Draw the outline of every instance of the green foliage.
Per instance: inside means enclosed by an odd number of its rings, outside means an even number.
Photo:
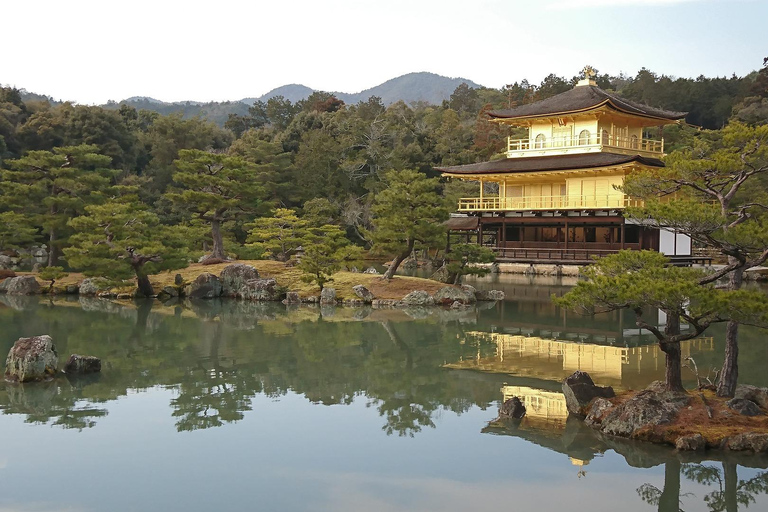
[[[616,254],[599,259],[584,271],[587,280],[578,282],[574,288],[561,298],[552,298],[557,305],[588,314],[624,309],[635,310],[638,320],[638,326],[649,329],[661,340],[676,342],[697,336],[713,323],[732,320],[759,325],[768,325],[768,297],[761,293],[750,291],[729,291],[716,288],[712,285],[701,285],[703,270],[668,266],[664,256],[652,251],[621,251]],[[649,307],[659,309],[678,316],[688,322],[693,327],[688,333],[665,337],[657,328],[642,321],[642,310]]]
[[[248,225],[249,229],[247,241],[249,246],[263,253],[268,257],[282,261],[288,261],[298,248],[309,242],[310,233],[307,227],[308,223],[297,216],[293,210],[282,208],[277,208],[273,217],[259,218],[252,224]]]
[[[324,225],[319,227],[308,228],[308,241],[304,247],[304,251],[298,266],[304,274],[301,279],[305,282],[317,284],[321,291],[328,282],[332,281],[332,275],[340,270],[342,262],[360,255],[348,249],[349,242],[340,227],[333,225]]]
[[[414,249],[434,247],[444,243],[446,231],[443,223],[448,217],[448,209],[438,192],[439,185],[437,180],[428,178],[416,170],[389,171],[385,176],[386,188],[376,196],[372,210],[374,216],[373,221],[374,230],[370,232],[374,250],[380,253],[396,253],[402,258],[407,257]],[[389,277],[396,271],[397,263],[390,266]]]
[[[104,277],[113,280],[127,279],[134,276],[140,279],[160,271],[186,267],[188,263],[187,241],[183,229],[161,225],[157,216],[140,205],[114,201],[99,205],[91,205],[86,208],[86,215],[71,220],[70,224],[77,232],[72,238],[72,246],[64,250],[70,266],[83,270],[86,275]]]
[[[38,229],[34,224],[34,220],[30,216],[10,211],[0,213],[0,250],[13,249],[19,249],[27,246],[36,241],[39,235]]]
[[[495,254],[491,249],[474,244],[454,244],[445,256],[448,262],[446,267],[449,274],[450,279],[453,284],[459,284],[463,276],[468,275],[484,276],[490,273],[490,269],[481,267],[473,266],[473,264],[480,263],[491,263],[495,261]]]
[[[19,245],[27,242],[33,229],[46,233],[51,257],[50,263],[55,263],[58,250],[68,245],[68,239],[71,232],[67,225],[68,220],[82,214],[86,205],[99,203],[104,200],[115,172],[109,169],[110,157],[98,154],[95,146],[82,145],[56,148],[52,151],[30,151],[22,158],[6,162],[10,169],[2,172],[2,194],[0,201],[1,206],[20,215],[8,219],[22,226],[19,241],[14,243]]]
[[[174,162],[177,172],[172,176],[176,186],[164,196],[187,218],[196,218],[210,224],[213,247],[212,257],[224,258],[222,225],[248,213],[255,212],[263,193],[261,184],[252,179],[255,166],[238,157],[196,150],[180,150],[179,159]]]

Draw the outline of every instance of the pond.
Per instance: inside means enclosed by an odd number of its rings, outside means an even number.
[[[390,309],[316,307],[217,301],[165,305],[151,301],[120,304],[98,299],[48,299],[0,296],[0,349],[5,355],[18,337],[50,333],[62,359],[73,353],[101,356],[104,370],[96,379],[59,379],[51,383],[19,386],[0,383],[0,510],[87,510],[136,511],[201,510],[372,511],[555,510],[574,505],[596,510],[722,510],[768,510],[768,458],[707,453],[705,461],[662,447],[601,438],[566,415],[559,380],[577,369],[588,370],[598,384],[636,390],[663,376],[663,358],[650,337],[634,327],[630,316],[616,313],[596,318],[582,317],[552,306],[549,298],[566,292],[573,283],[562,279],[499,275],[470,281],[478,288],[504,289],[507,300],[459,310],[434,308]],[[744,328],[741,340],[741,381],[768,387],[768,348],[762,331]],[[703,377],[722,362],[723,329],[716,329],[682,347]],[[500,402],[511,394],[523,397],[529,413],[519,426],[495,422]],[[689,385],[696,381],[692,371],[684,370]]]

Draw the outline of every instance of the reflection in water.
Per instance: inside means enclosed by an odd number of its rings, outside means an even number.
[[[576,341],[556,339],[560,333],[556,332],[549,333],[554,339],[530,336],[471,331],[467,333],[464,343],[477,349],[474,357],[447,365],[452,368],[471,369],[560,382],[567,376],[578,370],[589,372],[598,385],[609,385],[619,389],[638,389],[647,386],[651,381],[664,378],[665,356],[657,344],[634,347],[608,346],[583,343]],[[681,343],[683,358],[714,350],[714,338],[699,338]]]

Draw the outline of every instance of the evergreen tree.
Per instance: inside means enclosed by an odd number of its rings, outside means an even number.
[[[72,246],[65,249],[64,253],[72,267],[84,270],[86,275],[104,277],[114,280],[121,280],[136,276],[139,295],[152,296],[154,292],[148,276],[161,270],[184,268],[188,263],[184,232],[177,227],[162,226],[157,216],[134,202],[111,201],[101,205],[86,206],[86,215],[71,219],[70,224],[77,232],[72,238]]]
[[[263,194],[263,187],[253,179],[253,165],[238,157],[196,150],[181,150],[179,154],[179,159],[174,162],[177,170],[173,176],[176,187],[164,195],[177,209],[192,217],[202,220],[210,225],[213,248],[209,257],[215,259],[225,259],[222,229],[222,225],[244,215],[255,211]]]
[[[432,247],[444,243],[446,230],[442,223],[448,218],[448,210],[438,192],[439,186],[437,179],[431,179],[416,171],[405,170],[403,171],[391,171],[386,174],[384,182],[387,187],[376,196],[373,207],[373,228],[369,235],[373,243],[373,249],[381,253],[395,254],[395,258],[383,277],[391,280],[402,261],[410,255],[417,246]]]

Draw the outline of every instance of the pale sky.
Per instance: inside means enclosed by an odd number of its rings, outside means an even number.
[[[760,68],[768,52],[768,0],[249,0],[128,0],[0,0],[0,39],[4,48],[0,63],[0,83],[83,104],[98,104],[134,96],[149,96],[166,101],[223,101],[259,96],[281,85],[299,83],[314,89],[355,93],[406,73],[422,71],[469,79],[495,89],[525,78],[536,84],[551,72],[570,78],[589,63],[602,73],[635,75],[641,67],[676,77],[742,75]]]

